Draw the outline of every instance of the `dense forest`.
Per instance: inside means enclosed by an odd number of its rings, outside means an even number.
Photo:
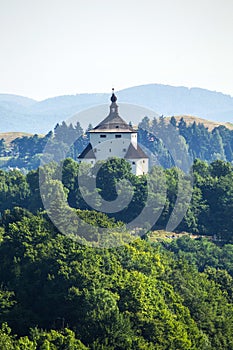
[[[178,123],[172,118],[170,123],[164,125],[164,119],[150,120],[146,117],[142,120],[139,130],[139,141],[155,155],[156,160],[149,173],[140,177],[133,175],[129,163],[123,159],[114,158],[93,167],[80,165],[74,160],[88,142],[88,137],[83,131],[79,123],[75,127],[64,124],[57,125],[54,132],[43,137],[35,136],[15,139],[7,150],[2,140],[2,158],[9,158],[2,168],[17,167],[21,169],[0,170],[0,350],[198,350],[233,349],[233,198],[232,131],[221,127],[210,132],[200,124],[187,125],[182,120]],[[182,147],[187,143],[189,156],[194,159],[191,167],[185,171],[174,162],[174,157],[166,149],[166,135],[171,135],[171,131],[179,131],[178,144]],[[125,191],[117,183],[131,183],[132,199],[126,207],[114,212],[102,213],[99,196],[110,203]],[[139,226],[136,231],[130,230],[128,224],[142,213],[145,203],[149,203],[152,222],[142,222],[142,227],[148,227],[142,235]],[[166,230],[171,216],[177,223],[176,232],[187,232],[179,238],[156,239],[158,230]],[[96,179],[96,189],[85,188],[85,199],[79,181],[88,177]],[[84,223],[91,224],[92,228],[88,235],[83,235]],[[92,196],[95,200],[95,210],[90,206],[88,199]],[[45,147],[48,142],[53,153],[47,154]],[[104,234],[98,228],[107,228]],[[185,213],[180,221],[179,213]],[[53,223],[54,214],[58,221]],[[45,192],[50,204],[44,198]],[[178,188],[182,182],[182,191]]]
[[[168,168],[177,165],[171,153],[171,148],[181,147],[185,150],[192,160],[199,159],[209,162],[219,159],[231,162],[233,161],[233,131],[224,126],[219,126],[210,131],[203,124],[194,122],[188,125],[182,117],[178,123],[173,116],[168,123],[162,115],[159,119],[155,118],[151,119],[144,117],[138,125],[138,139],[141,145],[151,152],[153,156],[151,160],[152,164],[159,164],[163,167]],[[48,143],[56,149],[60,150],[57,156],[59,159],[69,157],[75,160],[87,145],[89,141],[87,131],[93,127],[90,123],[86,131],[83,130],[79,122],[75,125],[63,123],[57,124],[53,131],[42,137],[37,135],[19,137],[13,140],[10,144],[6,145],[4,139],[0,139],[0,167],[3,169],[14,168],[16,167],[25,172],[29,170],[35,169],[40,165],[42,154],[45,148]],[[173,139],[174,133],[176,137],[176,144],[168,148],[165,141]]]
[[[110,248],[98,248],[99,234],[95,227],[111,227],[107,240],[111,241],[117,235],[132,235],[123,227],[135,214],[135,207],[140,212],[142,201],[151,194],[144,190],[149,177],[161,180],[165,178],[167,186],[165,206],[154,228],[163,228],[174,206],[179,172],[185,179],[189,177],[177,168],[165,169],[154,166],[148,175],[139,178],[131,174],[129,163],[122,159],[111,159],[103,165],[97,179],[97,184],[107,184],[100,179],[108,179],[109,192],[103,185],[97,189],[110,201],[115,197],[114,187],[117,181],[122,178],[129,179],[134,186],[133,209],[129,206],[120,218],[90,210],[81,197],[76,176],[86,176],[79,164],[71,159],[66,159],[60,164],[53,162],[45,165],[40,171],[50,175],[51,193],[59,192],[63,195],[55,196],[55,204],[51,210],[56,210],[65,203],[58,203],[57,198],[64,198],[70,209],[79,217],[93,225],[93,232],[96,248],[81,244],[74,239],[74,232],[61,234],[44,209],[39,187],[39,169],[31,171],[25,175],[17,170],[0,172],[1,180],[0,198],[1,208],[0,273],[1,279],[0,302],[1,312],[0,349],[40,349],[172,349],[186,350],[233,349],[233,247],[232,243],[233,169],[231,164],[220,160],[210,163],[198,160],[192,165],[195,182],[191,202],[186,215],[177,230],[187,229],[189,233],[217,236],[216,244],[206,238],[192,239],[187,236],[177,239],[164,240],[160,242],[151,241],[151,230],[141,238],[134,237],[133,241]],[[63,170],[60,183],[56,176],[58,170]],[[66,223],[70,218],[62,213],[61,219]]]
[[[134,242],[110,249],[98,249],[79,244],[69,237],[60,234],[43,213],[35,215],[22,208],[4,211],[1,226],[0,263],[1,286],[0,293],[0,321],[2,325],[0,331],[0,350],[25,349],[29,350],[62,349],[76,350],[87,349],[151,349],[184,350],[233,349],[232,331],[233,327],[233,244],[218,246],[205,239],[195,240],[185,236],[176,240],[168,240],[161,243],[154,243],[137,238]],[[102,216],[98,221],[107,219]]]
[[[219,239],[229,242],[233,242],[232,230],[233,224],[233,166],[228,162],[217,160],[209,164],[200,160],[196,160],[193,165],[191,175],[184,173],[178,168],[164,169],[158,166],[152,167],[148,175],[137,177],[131,173],[130,164],[123,159],[112,158],[103,164],[98,173],[96,180],[97,187],[89,193],[90,189],[86,187],[86,198],[96,195],[96,201],[95,205],[97,212],[99,204],[97,193],[107,201],[114,201],[117,195],[116,190],[116,183],[120,180],[128,180],[131,184],[134,195],[128,206],[117,212],[108,214],[109,218],[127,224],[140,214],[147,200],[156,218],[156,211],[162,211],[154,225],[152,229],[166,229],[167,223],[176,204],[180,181],[184,182],[181,196],[180,211],[183,205],[186,213],[176,230],[185,231],[201,235],[214,235]],[[61,200],[61,207],[68,206],[72,210],[93,210],[84,199],[80,190],[80,178],[92,177],[95,172],[95,167],[81,166],[69,157],[60,163],[51,162],[43,167],[31,171],[24,175],[18,170],[6,171],[0,170],[0,209],[2,213],[8,209],[12,210],[15,206],[24,208],[35,214],[46,209],[40,195],[41,188],[40,183],[40,178],[45,178],[48,183],[46,190],[54,200],[55,210],[57,211],[56,201]],[[191,199],[187,209],[186,199],[191,192]],[[193,182],[190,190],[190,181],[191,177]],[[61,179],[59,179],[58,173],[61,173]],[[56,216],[60,213],[56,211]]]

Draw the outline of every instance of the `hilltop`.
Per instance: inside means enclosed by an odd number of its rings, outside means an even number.
[[[210,132],[215,128],[221,126],[225,126],[228,130],[233,130],[233,123],[225,122],[218,122],[209,120],[195,116],[187,115],[178,115],[180,116],[175,116],[175,120],[176,118],[178,124],[182,117],[183,118],[187,125],[193,124],[195,122],[198,124],[203,124]],[[7,147],[8,146],[9,146],[11,142],[17,138],[25,137],[25,136],[29,137],[35,135],[31,133],[21,132],[16,132],[12,131],[14,132],[6,132],[0,133],[0,139],[4,139]],[[166,123],[170,123],[169,122],[171,118],[172,117],[168,116],[164,118]],[[43,138],[44,134],[40,134],[38,136]]]
[[[189,125],[195,122],[198,124],[202,124],[210,131],[211,131],[215,128],[220,126],[224,126],[229,129],[232,130],[233,130],[233,124],[228,122],[218,122],[209,120],[195,116],[187,115],[182,115],[180,116],[175,116],[175,118],[177,121],[178,122],[183,118],[187,125]],[[171,117],[165,117],[165,122],[167,122],[168,123],[170,121]]]
[[[26,136],[31,136],[33,135],[29,133],[19,132],[7,132],[5,133],[0,133],[0,139],[4,139],[6,144],[7,145],[8,145],[14,140],[17,138],[20,138]]]

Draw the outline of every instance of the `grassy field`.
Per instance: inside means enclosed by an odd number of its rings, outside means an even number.
[[[10,160],[12,157],[0,157],[0,167],[1,167],[5,166],[6,162]]]
[[[4,133],[0,133],[0,139],[4,139],[6,143],[6,145],[8,145],[15,139],[20,137],[29,136],[27,137],[32,136],[33,136],[33,134],[21,132],[6,132]],[[45,135],[38,135],[39,137],[43,137]]]
[[[148,236],[149,241],[152,242],[160,241],[169,240],[175,239],[186,235],[187,236],[194,239],[199,237],[200,236],[193,235],[189,233],[185,232],[178,233],[170,232],[162,230],[157,230],[159,231],[152,231]]]
[[[8,144],[9,146],[10,142],[19,137],[28,136],[32,136],[32,134],[20,132],[7,132],[3,133],[0,133],[0,139],[4,139],[6,143],[7,146]]]
[[[183,118],[187,124],[191,124],[194,122],[204,124],[204,126],[208,128],[209,131],[213,130],[214,128],[219,126],[222,125],[226,127],[231,130],[233,130],[233,124],[228,122],[219,122],[211,121],[201,118],[194,116],[180,115],[182,116],[174,116],[177,121],[179,122],[181,118]],[[165,117],[165,121],[169,122],[171,118],[172,117]]]

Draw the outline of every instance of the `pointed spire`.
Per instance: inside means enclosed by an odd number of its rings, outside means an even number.
[[[114,88],[112,88],[112,91],[111,102],[114,103],[117,101],[117,98],[114,93]]]
[[[110,111],[109,115],[92,130],[89,131],[92,132],[99,132],[99,130],[105,131],[103,130],[114,130],[114,132],[119,132],[119,130],[122,132],[136,132],[133,128],[128,125],[120,116],[118,112],[118,106],[116,102],[117,101],[117,97],[116,97],[114,92],[114,88],[113,87],[112,92],[110,110]]]

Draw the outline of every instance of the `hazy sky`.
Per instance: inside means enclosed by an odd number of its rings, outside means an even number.
[[[116,90],[132,86],[150,83],[158,83],[191,87],[195,86],[219,91],[233,95],[233,0],[120,0],[116,1],[102,0],[0,0],[0,93],[13,93],[39,99],[60,95],[87,92],[109,92],[113,85]]]

